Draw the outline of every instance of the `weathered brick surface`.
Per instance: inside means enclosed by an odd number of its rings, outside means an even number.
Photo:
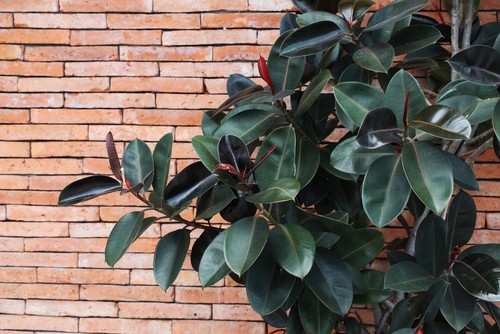
[[[226,99],[226,76],[238,72],[262,84],[255,62],[260,55],[266,56],[279,31],[279,23],[284,11],[294,10],[289,0],[212,0],[208,1],[134,0],[0,0],[0,332],[5,334],[72,333],[190,333],[241,333],[262,334],[270,331],[248,305],[245,289],[229,278],[203,290],[187,258],[173,286],[165,292],[156,286],[152,266],[154,249],[160,237],[183,226],[176,224],[155,224],[131,246],[128,253],[112,269],[106,264],[104,254],[106,239],[117,221],[125,212],[141,209],[142,203],[131,195],[110,194],[73,207],[57,207],[59,193],[65,185],[90,174],[111,174],[104,141],[108,131],[113,132],[120,157],[128,141],[141,137],[153,150],[156,141],[169,132],[175,132],[171,176],[197,159],[190,142],[192,137],[201,134],[200,124],[204,110],[215,108]],[[474,169],[479,179],[480,191],[473,192],[479,212],[473,243],[498,242],[500,238],[499,175],[498,159],[491,149],[478,159]],[[482,23],[498,21],[498,0],[481,0],[480,16]],[[436,10],[444,8],[444,1],[433,0],[426,9],[431,17],[441,19]],[[384,232],[388,239],[405,236],[403,230],[392,224]],[[357,309],[357,314],[368,321],[374,320],[370,309]],[[339,129],[330,138],[337,141],[346,131]],[[390,0],[377,0],[373,8],[384,6]],[[374,268],[385,269],[385,262],[377,261]],[[199,231],[192,231],[192,237],[199,235]],[[212,222],[220,223],[217,215]]]

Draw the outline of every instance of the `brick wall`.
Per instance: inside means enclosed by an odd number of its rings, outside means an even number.
[[[107,237],[115,221],[139,202],[130,197],[113,194],[78,206],[63,208],[56,207],[59,191],[68,183],[88,174],[109,173],[104,143],[106,132],[113,131],[120,156],[125,143],[138,137],[152,144],[167,132],[175,131],[174,155],[176,168],[180,169],[196,157],[189,143],[192,136],[200,133],[198,126],[203,111],[218,106],[225,98],[225,77],[236,72],[252,77],[258,73],[255,62],[259,54],[266,55],[278,33],[277,28],[283,11],[293,8],[288,0],[214,0],[210,1],[130,0],[0,0],[0,221],[0,333],[15,333],[265,333],[269,331],[247,304],[244,289],[229,280],[203,290],[187,261],[174,287],[164,292],[155,285],[151,268],[154,248],[159,237],[168,232],[167,226],[154,225],[131,249],[112,271],[105,265],[103,253]],[[474,168],[480,179],[481,191],[475,194],[479,211],[478,228],[473,238],[474,243],[500,241],[499,168],[493,153],[488,151]],[[498,21],[498,2],[482,0],[482,22]],[[427,9],[440,9],[437,1]],[[397,229],[387,231],[397,235]]]

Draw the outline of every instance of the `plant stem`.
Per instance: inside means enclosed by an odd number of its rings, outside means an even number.
[[[474,9],[473,0],[465,0],[464,11],[464,27],[462,39],[462,43],[461,48],[464,49],[469,47],[470,45],[471,39],[472,27],[474,15]]]
[[[266,218],[267,218],[270,223],[274,225],[278,225],[279,223],[264,207],[261,203],[257,203],[256,205],[259,212],[261,214]]]
[[[493,143],[493,137],[491,137],[480,146],[472,152],[470,156],[467,158],[466,163],[472,168],[477,158],[491,147],[492,147]]]
[[[408,240],[406,248],[406,253],[413,256],[415,255],[415,243],[416,237],[418,230],[419,227],[425,218],[429,215],[430,211],[427,207],[425,209],[422,215],[416,219]]]
[[[460,26],[462,19],[463,12],[463,8],[460,0],[452,0],[451,19],[451,52],[453,57],[456,53],[460,51],[459,38]],[[460,76],[452,69],[451,77],[451,81],[457,80]]]

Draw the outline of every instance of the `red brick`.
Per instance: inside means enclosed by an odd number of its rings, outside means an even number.
[[[0,27],[12,27],[13,25],[13,15],[8,13],[0,13]]]
[[[74,125],[70,126],[60,125],[26,125],[0,125],[0,139],[5,140],[52,140],[88,140],[88,130],[86,126],[82,125]],[[52,95],[50,94],[34,94],[37,95]]]
[[[68,183],[73,182],[83,177],[79,175],[31,175],[28,180],[29,188],[32,190],[55,190],[59,191],[67,185]]]
[[[58,77],[62,76],[64,71],[63,67],[63,63],[57,63],[53,62],[51,63],[33,62],[11,61],[0,61],[0,75],[8,75],[31,76],[41,76]]]
[[[113,268],[120,269],[152,269],[153,257],[152,253],[147,254],[133,253],[127,252]],[[100,269],[109,268],[109,265],[106,264],[105,259],[103,254],[95,253],[79,253],[78,267],[83,268],[96,268]]]
[[[199,125],[202,118],[202,111],[178,110],[173,109],[169,110],[161,109],[124,109],[123,122],[126,124],[149,125],[168,125],[172,126],[185,125]]]
[[[498,1],[494,0],[482,0],[480,4],[480,10],[488,10],[486,9],[498,10],[499,8],[499,6]]]
[[[83,238],[79,239],[75,238],[45,238],[39,237],[25,240],[25,251],[29,251],[33,252],[40,251],[61,252],[68,253],[93,252],[104,252],[106,242],[106,238]]]
[[[0,315],[0,329],[8,329],[31,330],[60,331],[74,332],[78,331],[78,318],[60,317],[30,316],[28,315]]]
[[[206,90],[209,94],[226,94],[227,92],[226,86],[227,84],[227,79],[204,79],[204,83]]]
[[[152,12],[152,0],[129,0],[125,1],[119,0],[60,0],[60,10],[63,12]]]
[[[82,162],[74,159],[13,159],[10,158],[6,159],[2,159],[2,163],[0,165],[0,174],[20,174],[46,174],[50,175],[59,174],[80,174],[82,171]]]
[[[12,93],[0,93],[0,107],[15,108],[52,107],[61,107],[63,104],[63,95],[58,93],[48,94],[34,94]]]
[[[148,301],[152,302],[156,301],[161,302],[173,302],[173,289],[168,290],[165,292],[157,286],[138,286],[96,285],[82,285],[80,292],[80,299],[83,300],[108,301]]]
[[[19,78],[18,89],[21,92],[102,92],[109,89],[109,79],[105,78]]]
[[[54,12],[58,11],[58,0],[18,0],[14,1],[10,0],[0,0],[0,7],[2,11],[9,12]]]
[[[83,173],[88,174],[100,174],[102,175],[111,174],[111,172],[108,159],[92,158],[84,158],[83,161]]]
[[[19,266],[32,267],[67,267],[71,268],[76,266],[77,260],[77,254],[69,254],[43,253],[31,253],[25,252],[19,253],[11,252],[9,253],[0,253],[0,266],[4,266],[15,267]]]
[[[92,207],[59,207],[37,206],[11,205],[7,209],[7,218],[11,220],[24,221],[38,221],[42,222],[55,221],[69,222],[73,221],[77,222],[88,221],[99,221],[98,208]]]
[[[153,7],[155,12],[187,12],[210,11],[218,11],[222,10],[226,11],[235,10],[247,10],[247,2],[244,0],[230,0],[208,1],[201,2],[194,0],[189,0],[176,2],[172,2],[167,0],[154,0],[154,5]]]
[[[188,108],[199,109],[215,109],[219,107],[228,97],[224,95],[192,94],[163,94],[159,93],[161,94],[157,94],[156,103],[158,108],[167,108],[184,109]]]
[[[232,43],[255,44],[257,40],[256,31],[248,29],[230,29],[226,30],[218,29],[214,29],[210,30],[196,30],[174,31],[163,31],[162,43],[169,46],[176,45],[209,45],[226,43],[227,44]]]
[[[63,317],[69,316],[80,317],[88,317],[92,316],[105,317],[116,317],[118,314],[118,309],[116,303],[110,302],[103,302],[69,301],[59,301],[37,300],[28,300],[26,303],[26,314]]]
[[[104,142],[80,142],[77,141],[73,142],[32,142],[31,151],[32,156],[37,158],[52,157],[83,157],[81,156],[90,157],[108,157]]]
[[[486,223],[488,228],[491,229],[500,229],[500,213],[488,213],[486,216]]]
[[[1,141],[0,144],[0,157],[29,157],[30,155],[30,146],[28,142],[19,142]]]
[[[173,332],[177,334],[181,334],[202,333],[207,334],[230,333],[243,333],[262,334],[267,333],[265,323],[259,322],[220,321],[210,320],[211,321],[193,320],[173,320]]]
[[[482,163],[480,164],[475,164],[473,170],[475,174],[478,179],[500,179],[500,169],[497,164],[490,164]]]
[[[213,319],[218,320],[246,321],[259,321],[263,319],[254,311],[250,305],[245,305],[223,304],[217,304],[213,306]]]
[[[19,89],[17,89],[18,78],[16,77],[0,77],[0,91],[3,92],[15,92]]]
[[[199,93],[203,92],[203,84],[202,79],[196,78],[160,78],[156,77],[152,78],[147,77],[139,78],[125,78],[119,77],[111,79],[111,91],[132,92],[160,92]]]
[[[9,124],[22,123],[28,123],[30,119],[30,113],[28,109],[0,109],[0,124],[4,124],[5,123]]]
[[[269,46],[260,46],[238,45],[230,45],[228,46],[218,46],[214,47],[214,61],[256,61],[261,55],[267,58],[270,48]]]
[[[107,17],[108,27],[111,29],[200,29],[199,16],[196,14],[181,14],[108,14]]]
[[[118,45],[122,44],[131,45],[161,45],[161,37],[162,33],[161,30],[97,30],[93,31],[89,30],[83,30],[79,31],[71,31],[70,45]]]
[[[57,202],[58,198],[58,193],[54,192],[36,192],[30,191],[28,192],[24,191],[12,190],[8,190],[0,193],[0,203],[11,204],[41,205],[51,205]]]
[[[75,285],[49,284],[15,284],[5,283],[0,285],[0,298],[32,299],[47,299],[70,300],[77,300],[79,297],[79,287]]]
[[[0,314],[24,314],[25,306],[25,301],[23,300],[3,299],[0,299]]]
[[[65,107],[72,108],[138,108],[155,107],[155,99],[153,94],[147,93],[139,94],[141,93],[115,93],[111,94],[103,93],[67,93],[65,96]]]
[[[10,175],[8,176],[4,175],[0,175],[0,188],[5,190],[16,189],[20,189],[24,190],[28,189],[29,184],[29,180],[28,176],[18,176]]]
[[[290,2],[278,0],[249,0],[248,3],[248,9],[252,11],[289,11],[293,9],[294,8],[292,3]]]
[[[83,61],[118,60],[118,48],[114,46],[39,46],[27,46],[25,52],[25,60],[30,61]]]
[[[257,43],[260,45],[269,45],[269,46],[273,45],[276,40],[280,35],[280,31],[276,29],[277,30],[270,30],[260,31],[258,32]],[[268,49],[270,50],[270,46]]]
[[[193,137],[198,135],[202,135],[202,131],[201,128],[197,127],[177,127],[175,133],[175,141],[178,142],[188,142],[190,143]],[[186,147],[183,144],[182,146]],[[185,148],[188,149],[190,148]]]
[[[0,43],[8,43],[31,44],[69,44],[69,30],[51,30],[29,29],[0,29]]]
[[[48,14],[36,13],[38,14],[30,13],[14,13],[14,27],[41,28],[47,28],[78,29],[93,29],[106,28],[106,18],[105,14]]]
[[[475,230],[473,235],[469,243],[470,244],[480,244],[493,243],[497,244],[500,239],[500,230]]]
[[[181,319],[209,319],[211,316],[211,306],[207,305],[198,305],[194,309],[192,305],[184,304],[160,303],[126,303],[122,302],[118,304],[119,310],[119,318],[158,319],[164,318],[168,314],[176,315],[172,318]]]
[[[284,14],[280,13],[252,13],[248,12],[232,13],[202,13],[201,18],[201,28],[218,28],[222,27],[229,28],[278,28]]]
[[[4,267],[0,269],[0,282],[5,283],[5,282],[28,283],[32,283],[36,282],[36,268],[20,268]]]
[[[119,334],[126,333],[138,333],[161,334],[168,334],[172,333],[171,328],[172,321],[160,320],[145,320],[123,319],[97,318],[82,318],[80,322],[79,330],[83,332],[102,333],[115,333]]]
[[[73,238],[107,238],[115,224],[113,223],[84,223],[78,222],[76,223],[71,223],[69,226],[69,235]],[[141,238],[160,238],[160,229],[158,225],[154,224],[145,231],[141,236]],[[121,196],[120,199],[124,199]]]
[[[49,283],[80,284],[129,284],[129,270],[117,270],[110,269],[106,270],[88,269],[79,269],[71,268],[65,269],[57,268],[39,268],[37,271],[37,276],[38,282]]]
[[[32,123],[44,123],[55,124],[59,123],[80,124],[101,124],[105,123],[110,124],[117,124],[121,123],[122,117],[122,111],[119,109],[31,109],[31,119]]]
[[[69,231],[68,224],[60,223],[45,223],[11,222],[7,221],[2,223],[2,236],[6,236],[33,237],[37,238],[44,237],[58,237],[69,236]]]
[[[158,65],[157,63],[147,62],[75,62],[66,64],[65,73],[68,76],[157,76],[159,72]]]
[[[120,60],[150,60],[173,61],[182,61],[188,59],[192,61],[210,61],[212,58],[212,47],[207,46],[193,47],[188,46],[180,48],[179,47],[159,46],[142,47],[132,46],[120,46]]]
[[[500,211],[500,202],[498,198],[492,197],[474,197],[475,202],[477,210],[480,211],[485,211],[489,212],[494,211]]]
[[[175,143],[175,144],[172,149],[172,158],[177,159],[195,159],[199,156],[197,156],[191,143]]]
[[[139,138],[144,141],[157,141],[166,134],[174,131],[173,127],[159,126],[154,126],[146,127],[130,125],[114,125],[106,126],[94,125],[89,127],[89,140],[104,140],[110,130],[113,134],[115,141],[131,141],[137,138]]]
[[[24,240],[21,238],[10,238],[0,237],[0,251],[11,252],[22,252],[24,249]]]
[[[22,59],[23,52],[24,50],[23,46],[19,45],[0,45],[0,59],[5,60],[17,60]]]
[[[195,287],[176,287],[175,292],[175,301],[181,303],[190,303],[229,304],[241,304],[248,303],[245,288],[232,288],[224,287],[226,288],[213,287],[202,289]]]
[[[186,72],[184,76],[205,77],[223,77],[225,80],[230,74],[237,73],[247,76],[251,76],[253,73],[253,66],[251,63],[237,62],[233,62],[229,63],[187,63],[183,64],[171,63],[160,63],[160,70],[161,76],[169,77],[170,76],[183,76],[182,73]]]

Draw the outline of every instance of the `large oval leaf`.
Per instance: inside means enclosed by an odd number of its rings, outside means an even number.
[[[231,270],[226,263],[224,256],[224,245],[227,234],[227,230],[225,230],[218,235],[217,235],[205,250],[199,264],[199,269],[198,273],[200,282],[203,287],[211,286],[223,278],[231,272]]]
[[[154,166],[153,189],[159,196],[163,197],[164,190],[165,190],[169,175],[171,158],[173,139],[173,133],[168,133],[159,140],[153,152]]]
[[[459,260],[455,261],[452,268],[454,275],[465,290],[470,294],[485,301],[494,302],[500,301],[500,265],[498,261],[486,254],[473,253],[466,256]]]
[[[385,226],[398,217],[404,208],[410,196],[411,189],[404,173],[400,158],[393,155],[383,157],[375,161],[370,167],[364,178],[362,189],[362,202],[366,213],[370,220],[379,228]]]
[[[202,257],[205,251],[215,238],[219,235],[220,231],[214,228],[206,228],[196,240],[193,244],[190,256],[192,266],[195,271],[199,272],[200,262]]]
[[[500,52],[490,46],[480,45],[474,45],[466,49],[460,51],[452,57],[448,61],[453,69],[459,74],[466,79],[479,84],[486,85],[496,86],[500,84]]]
[[[242,139],[247,145],[265,133],[273,123],[277,115],[264,110],[253,110],[250,112],[242,112],[238,113],[224,121],[218,130],[214,134],[214,138],[221,138],[225,135],[230,134],[234,135]]]
[[[403,0],[401,1],[393,2],[379,10],[374,13],[370,18],[364,31],[366,32],[376,30],[395,22],[400,20],[409,15],[418,11],[427,5],[428,0]]]
[[[248,172],[251,168],[250,154],[248,149],[245,143],[241,139],[236,136],[232,135],[224,135],[220,140],[218,144],[218,154],[220,162],[232,166],[240,173]]]
[[[390,143],[399,143],[402,141],[403,133],[403,129],[399,128],[398,127],[396,118],[394,114],[389,108],[382,107],[371,110],[366,116],[358,132],[356,139],[361,146],[367,148],[377,148]]]
[[[362,17],[369,9],[373,5],[374,1],[370,0],[340,0],[338,6],[338,10],[347,21],[352,22]]]
[[[139,234],[143,223],[144,215],[143,211],[128,212],[124,217],[120,218],[113,228],[107,240],[105,251],[105,261],[109,266],[113,267],[124,254]]]
[[[310,142],[310,141],[303,138],[297,141],[296,148],[295,166],[296,166],[295,174],[295,178],[299,181],[301,188],[305,187],[314,177],[318,169],[320,162],[320,153],[318,147]]]
[[[465,116],[451,108],[447,106],[439,105],[432,105],[421,111],[414,120],[410,121],[410,124],[413,128],[418,129],[434,136],[445,139],[466,139],[470,137],[471,133],[471,125]]]
[[[456,246],[461,247],[468,243],[473,234],[476,222],[476,207],[472,196],[462,190],[460,190],[451,202],[446,220],[446,230],[448,251],[452,250],[452,248]]]
[[[225,208],[232,200],[236,198],[235,194],[228,186],[221,184],[216,185],[204,194],[198,198],[196,205],[196,215],[195,219],[209,219],[211,218]]]
[[[419,292],[427,290],[431,285],[433,283],[434,279],[422,266],[415,262],[405,261],[406,262],[401,262],[391,266],[387,272],[385,278],[384,287],[390,289],[402,292]]]
[[[474,298],[463,289],[454,277],[449,277],[450,284],[448,286],[440,308],[441,312],[446,320],[457,332],[462,330],[469,323],[473,316],[475,307]]]
[[[411,187],[419,199],[430,209],[438,214],[442,212],[451,197],[453,189],[453,174],[447,158],[442,151],[427,143],[415,141],[405,144],[403,148],[402,158],[403,168]]]
[[[457,185],[463,189],[468,190],[479,190],[479,186],[475,176],[471,168],[465,161],[450,153],[445,151],[443,151],[449,162],[453,172],[453,177],[454,181]]]
[[[332,78],[331,72],[329,69],[325,69],[313,78],[313,79],[301,97],[294,117],[299,117],[308,111],[311,107],[316,101],[327,84]]]
[[[327,308],[313,292],[305,287],[302,291],[299,299],[298,306],[300,317],[300,321],[304,329],[305,333],[326,334],[331,334],[334,328],[337,316],[328,308]]]
[[[423,48],[439,40],[442,36],[440,32],[437,28],[429,25],[410,25],[399,30],[390,38],[389,42],[394,48],[396,55],[406,54]]]
[[[393,47],[389,44],[383,43],[375,44],[368,47],[361,48],[353,54],[353,59],[357,64],[366,69],[370,71],[386,73],[392,64],[395,53]]]
[[[246,200],[251,203],[256,203],[267,204],[284,202],[294,200],[298,194],[300,190],[300,184],[296,179],[292,178],[283,178],[276,181],[269,185],[266,189],[259,192],[255,194],[247,196]]]
[[[359,82],[343,82],[334,86],[334,95],[338,104],[347,115],[357,126],[361,125],[366,115],[371,110],[383,105],[384,95],[381,91],[373,86]]]
[[[447,264],[449,259],[449,253],[446,247],[446,224],[440,217],[433,215],[429,215],[422,223],[418,229],[415,244],[415,255],[417,262],[423,266],[432,276],[439,277]]]
[[[342,30],[347,33],[349,32],[349,28],[345,20],[341,17],[335,14],[328,12],[316,10],[312,10],[297,17],[296,21],[299,26],[302,27],[309,25],[316,22],[325,21],[331,21],[337,25]],[[327,1],[330,2],[332,1]],[[335,10],[336,12],[336,7]]]
[[[67,206],[91,199],[104,194],[105,194],[122,190],[121,184],[113,178],[105,176],[90,176],[71,183],[62,190],[59,196],[58,205],[63,206]]]
[[[354,295],[354,303],[359,304],[377,304],[382,302],[386,300],[394,294],[394,291],[388,289],[384,289],[384,283],[385,273],[377,270],[372,269],[362,270],[362,275],[364,283],[363,295]]]
[[[316,250],[316,243],[314,238],[308,230],[301,226],[296,224],[279,224],[271,232],[269,236],[269,245],[276,260],[280,265],[284,269],[291,274],[302,279],[308,274],[313,264]]]
[[[345,263],[333,252],[329,250],[318,248],[313,266],[310,272],[305,278],[306,285],[311,289],[318,299],[332,311],[337,314],[344,315],[348,312],[352,304],[353,296],[353,288],[349,271]]]
[[[384,236],[379,230],[368,228],[363,228],[361,229],[357,229],[343,234],[338,242],[334,245],[333,249],[345,262],[358,269],[363,267],[375,259],[383,249],[384,243]]]
[[[141,184],[145,185],[139,190],[143,192],[147,191],[153,182],[153,178],[150,177],[154,170],[154,163],[152,154],[147,144],[140,140],[136,139],[127,145],[124,152],[122,160],[123,172],[125,178],[129,183],[131,188]]]
[[[185,229],[181,229],[169,233],[161,238],[156,247],[154,255],[153,267],[155,279],[157,283],[163,290],[167,290],[177,277],[180,271],[187,254],[190,242],[190,231]]]
[[[278,92],[290,89],[295,89],[300,84],[305,65],[305,61],[304,57],[285,57],[280,55],[280,51],[282,43],[289,35],[293,31],[288,31],[278,37],[270,51],[267,65],[270,77],[277,94]]]
[[[235,273],[240,276],[248,270],[259,256],[264,248],[269,234],[269,230],[267,221],[260,217],[246,217],[234,223],[231,227],[227,229],[227,235],[224,242],[224,257],[229,268]]]

